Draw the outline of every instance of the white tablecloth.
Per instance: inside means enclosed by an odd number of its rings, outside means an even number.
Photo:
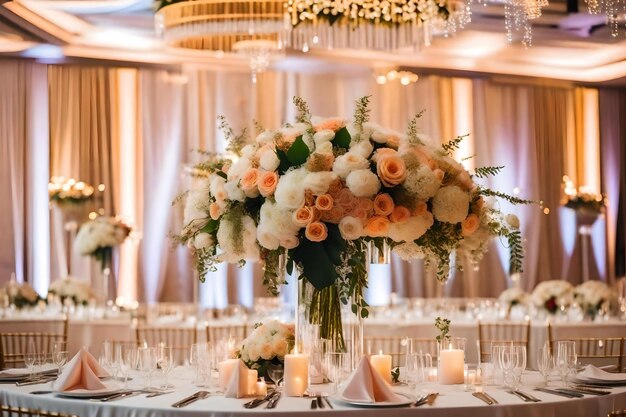
[[[441,393],[433,406],[422,406],[418,410],[406,407],[382,410],[373,408],[357,408],[332,400],[335,409],[309,410],[311,399],[282,397],[275,410],[266,410],[263,406],[249,411],[241,406],[250,399],[230,399],[214,396],[196,402],[182,409],[171,408],[171,404],[197,391],[190,383],[190,372],[177,369],[169,380],[177,386],[173,393],[149,399],[142,395],[105,403],[96,402],[84,399],[68,399],[56,397],[51,394],[39,395],[28,394],[30,391],[48,389],[47,385],[17,387],[12,384],[0,385],[0,401],[4,404],[75,414],[84,417],[162,417],[189,416],[244,417],[252,415],[269,415],[310,416],[330,414],[344,416],[366,416],[377,417],[382,413],[395,416],[423,416],[442,417],[461,414],[465,417],[493,416],[498,417],[549,417],[553,416],[582,417],[605,417],[610,410],[626,408],[626,387],[612,389],[612,394],[603,397],[587,396],[581,399],[569,399],[531,390],[540,379],[539,375],[531,371],[524,375],[525,390],[543,401],[539,403],[527,403],[497,387],[488,386],[484,389],[501,404],[489,406],[474,397],[461,386],[443,386],[435,384],[421,384],[417,390],[434,390]],[[313,385],[311,390],[322,391],[329,387]],[[407,392],[408,386],[394,388],[401,392]],[[134,384],[142,384],[139,378],[134,380]]]

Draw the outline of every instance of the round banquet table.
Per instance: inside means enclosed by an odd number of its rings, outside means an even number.
[[[43,409],[49,411],[69,413],[82,417],[201,417],[239,417],[273,415],[313,417],[329,414],[340,416],[377,416],[382,413],[395,416],[411,416],[415,415],[441,417],[463,413],[464,417],[484,416],[505,417],[554,417],[558,416],[577,417],[605,416],[612,410],[626,408],[626,387],[612,388],[609,396],[588,396],[578,399],[570,399],[532,390],[541,378],[536,372],[525,372],[523,390],[542,400],[538,403],[524,403],[518,398],[495,386],[486,386],[485,391],[500,403],[491,407],[474,397],[460,385],[444,386],[431,383],[420,384],[417,389],[421,392],[426,390],[435,391],[440,393],[433,406],[385,408],[360,408],[351,406],[330,397],[334,408],[310,410],[310,398],[282,397],[275,409],[269,410],[263,406],[250,410],[243,408],[243,404],[251,399],[225,398],[217,395],[195,402],[184,408],[176,409],[170,405],[199,390],[191,384],[191,372],[182,366],[176,369],[168,380],[176,386],[174,392],[149,399],[144,394],[105,403],[87,399],[72,399],[57,397],[52,394],[34,395],[30,391],[50,389],[49,385],[35,385],[18,387],[13,384],[0,385],[0,403],[7,405]],[[323,385],[313,385],[311,391],[322,392],[330,387]],[[395,391],[409,393],[408,386],[396,386]],[[141,385],[141,378],[136,378],[131,384]],[[559,383],[551,382],[553,388]]]

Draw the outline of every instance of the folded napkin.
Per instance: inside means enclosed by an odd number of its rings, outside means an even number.
[[[243,362],[244,361],[239,360],[237,367],[233,369],[224,394],[228,398],[242,398],[256,395],[257,371],[248,369]]]
[[[100,378],[110,376],[109,374],[84,347],[70,361],[63,370],[57,380],[54,384],[53,389],[57,391],[71,391],[80,389],[93,390],[103,389],[107,387],[100,381]]]
[[[363,356],[357,368],[349,378],[342,392],[342,397],[347,400],[354,401],[373,402],[394,402],[403,400],[403,398],[393,393],[389,385],[378,373],[372,366],[368,358]]]
[[[577,379],[580,380],[609,382],[626,383],[626,373],[613,373],[607,372],[592,365],[587,365],[584,370],[577,374]]]
[[[0,377],[8,377],[25,376],[31,373],[29,368],[8,368],[0,371]],[[35,373],[44,374],[54,374],[57,370],[57,365],[47,364],[42,367],[38,369]]]

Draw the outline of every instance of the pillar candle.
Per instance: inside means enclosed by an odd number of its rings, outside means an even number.
[[[444,349],[440,351],[438,378],[440,384],[464,384],[464,351],[461,349]]]
[[[372,366],[378,373],[387,383],[391,384],[391,367],[392,359],[391,355],[386,355],[381,353],[377,355],[371,355],[370,360]]]
[[[258,371],[256,370],[248,370],[248,384],[247,395],[250,396],[254,396],[256,395],[257,387]]]
[[[308,375],[309,359],[307,354],[286,354],[284,361],[284,384],[285,394],[288,396],[302,396],[308,387]]]
[[[265,382],[262,377],[262,380],[256,383],[256,396],[261,396],[265,397],[267,394],[267,386]]]
[[[433,367],[428,370],[428,382],[437,382],[438,377],[437,376],[437,368],[435,367]]]
[[[219,363],[218,365],[219,379],[219,386],[221,390],[225,390],[231,378],[233,371],[237,369],[239,365],[239,359],[230,359]]]

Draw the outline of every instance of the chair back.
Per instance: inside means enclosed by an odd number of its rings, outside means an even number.
[[[248,324],[235,324],[231,323],[225,324],[207,322],[206,329],[206,338],[209,343],[214,343],[229,339],[231,338],[238,342],[244,340],[250,332],[249,331]]]
[[[574,338],[560,339],[575,342],[576,353],[578,362],[583,365],[590,364],[596,366],[614,366],[615,368],[610,371],[618,372],[622,372],[624,364],[625,355],[624,346],[624,338],[593,338]],[[553,340],[551,343],[551,348],[555,354],[554,350],[559,340]]]
[[[62,320],[27,320],[11,323],[11,328],[23,330],[19,332],[8,332],[3,330],[0,334],[0,369],[23,367],[25,366],[24,357],[27,351],[30,339],[34,341],[36,353],[41,354],[47,354],[52,353],[54,342],[61,341],[67,342],[68,326],[67,318]],[[49,331],[40,331],[43,329],[49,329]]]
[[[484,323],[479,321],[478,325],[480,357],[481,361],[491,361],[491,348],[492,344],[497,343],[512,342],[514,346],[526,346],[527,355],[529,352],[530,328],[530,321],[527,320],[522,322],[504,322]]]
[[[435,339],[425,339],[387,336],[385,337],[373,337],[369,336],[363,338],[364,348],[364,353],[368,355],[377,354],[381,352],[392,356],[392,367],[405,366],[406,362],[406,355],[409,353],[416,353],[421,352],[430,354],[434,361],[437,359],[437,348]]]
[[[50,412],[42,410],[31,409],[27,408],[11,406],[10,405],[0,404],[0,417],[76,417],[78,416],[67,414],[54,412]]]
[[[180,365],[185,364],[190,352],[191,345],[197,343],[197,331],[195,326],[191,327],[167,327],[138,324],[136,328],[136,342],[138,347],[143,346],[155,347],[159,343],[165,343],[165,345],[173,349],[176,363]]]

